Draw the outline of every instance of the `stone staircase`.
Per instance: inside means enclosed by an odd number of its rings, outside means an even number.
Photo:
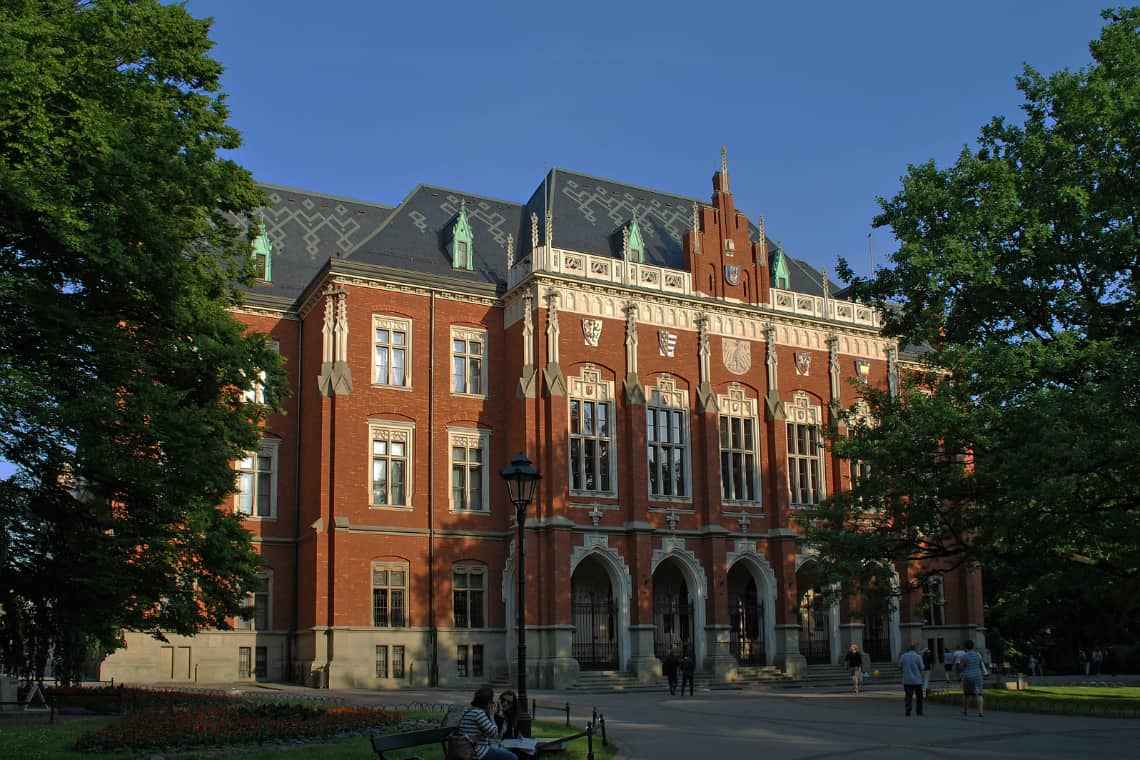
[[[638,692],[668,692],[668,680],[662,676],[646,682],[640,681],[633,674],[612,670],[598,671],[581,671],[575,683],[565,689],[570,692],[593,693]],[[699,672],[694,675],[694,692],[732,690],[762,687],[790,682],[791,678],[773,666],[751,666],[741,665],[736,667],[729,680],[715,680],[712,674]]]
[[[809,665],[806,676],[801,679],[783,681],[778,685],[789,688],[816,688],[834,690],[849,690],[851,686],[851,676],[847,667],[842,665],[820,664]],[[870,670],[872,676],[864,681],[863,688],[875,688],[884,686],[897,687],[901,684],[901,671],[896,663],[872,663]],[[879,674],[874,676],[876,669]]]

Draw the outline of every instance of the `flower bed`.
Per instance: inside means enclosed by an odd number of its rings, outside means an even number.
[[[385,709],[341,706],[318,706],[288,702],[258,702],[227,695],[180,692],[147,692],[140,701],[147,707],[134,710],[125,717],[99,730],[86,733],[76,743],[75,750],[92,752],[122,750],[169,750],[174,748],[288,742],[331,738],[360,732],[372,727],[392,725],[399,722],[401,715]]]

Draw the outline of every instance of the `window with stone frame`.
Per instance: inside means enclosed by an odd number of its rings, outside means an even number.
[[[742,386],[733,382],[729,387],[727,395],[718,396],[719,420],[719,438],[722,500],[726,502],[756,503],[762,500],[758,485],[760,477],[756,415],[757,411],[757,399],[747,397]]]
[[[614,476],[616,435],[613,414],[613,401],[614,383],[601,377],[600,372],[591,365],[586,365],[579,376],[569,378],[569,425],[570,489],[572,493],[596,495],[616,496],[616,485]]]
[[[485,567],[477,565],[458,565],[453,568],[453,604],[454,626],[459,629],[473,629],[486,627],[486,603],[487,573]]]
[[[266,438],[261,441],[258,450],[239,460],[236,465],[237,479],[237,491],[235,495],[235,511],[250,519],[275,519],[277,514],[276,503],[277,468],[279,439]]]
[[[239,669],[239,678],[251,678],[251,671],[252,647],[239,647],[238,667]]]
[[[408,423],[392,421],[373,420],[369,422],[371,455],[371,486],[370,503],[372,507],[384,507],[407,508],[411,506],[412,461],[412,450],[414,426]]]
[[[403,388],[411,388],[411,321],[407,319],[374,315],[373,320],[373,381],[375,385]]]
[[[264,646],[259,646],[255,648],[254,675],[258,678],[266,678],[268,675],[268,649]]]
[[[385,563],[372,563],[371,571],[372,577],[373,627],[382,628],[402,628],[407,626],[407,603],[408,565],[403,563]]]
[[[378,678],[388,678],[389,670],[389,655],[388,657],[389,647],[386,645],[375,645],[375,676]]]
[[[485,357],[487,334],[485,330],[452,326],[452,390],[454,394],[486,396],[486,368]]]
[[[821,406],[812,404],[809,396],[803,392],[796,392],[791,403],[784,404],[787,422],[788,454],[788,484],[791,506],[801,506],[819,504],[825,497],[823,462],[823,449],[821,431],[823,421]]]
[[[489,446],[490,431],[475,429],[449,427],[451,477],[450,508],[455,511],[487,512],[489,505],[487,499],[489,488],[489,470],[486,466],[486,459]]]
[[[647,425],[647,449],[649,476],[649,493],[652,498],[677,499],[686,499],[690,498],[690,452],[688,395],[685,390],[677,388],[674,380],[663,376],[650,391],[646,409]]]
[[[258,373],[257,379],[249,387],[242,391],[242,400],[248,403],[269,404],[273,396],[273,392],[268,382],[267,373],[263,370]],[[278,340],[268,339],[266,344],[272,352],[280,354],[280,344]]]
[[[260,573],[252,591],[247,595],[246,614],[235,619],[235,630],[270,631],[271,625],[272,571],[265,571]]]

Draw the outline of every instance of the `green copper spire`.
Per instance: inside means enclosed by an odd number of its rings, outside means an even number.
[[[473,269],[473,233],[469,224],[466,208],[465,199],[463,199],[458,217],[453,227],[451,240],[447,246],[452,259],[453,268],[471,270]]]
[[[251,245],[251,254],[254,258],[258,278],[266,282],[272,282],[272,245],[268,235],[263,211],[258,224],[258,231]]]
[[[629,225],[628,246],[628,254],[629,260],[639,263],[644,263],[644,254],[645,248],[644,243],[637,220],[636,212],[635,210]]]

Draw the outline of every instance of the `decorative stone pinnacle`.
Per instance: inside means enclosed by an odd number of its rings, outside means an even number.
[[[679,520],[679,518],[674,508],[670,508],[666,518],[666,521],[671,531],[675,531]]]
[[[743,512],[738,516],[738,522],[742,533],[747,532],[747,527],[751,521],[747,513]]]
[[[597,527],[600,523],[600,521],[603,516],[603,512],[596,506],[588,514],[591,520],[592,526]]]

